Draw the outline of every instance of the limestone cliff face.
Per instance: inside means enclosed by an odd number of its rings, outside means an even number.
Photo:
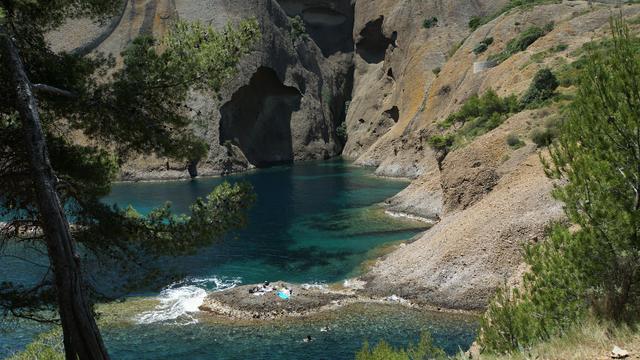
[[[429,135],[437,132],[437,123],[459,109],[469,97],[493,89],[501,96],[522,95],[539,69],[548,67],[555,71],[576,60],[582,44],[607,35],[611,6],[603,4],[590,5],[585,1],[573,1],[511,11],[472,32],[462,27],[461,9],[447,15],[439,15],[438,26],[427,30],[434,42],[419,40],[397,61],[408,63],[415,58],[420,58],[422,75],[411,74],[412,66],[393,67],[396,84],[383,91],[371,85],[367,86],[357,77],[363,67],[384,75],[402,45],[402,31],[398,32],[397,48],[387,50],[384,61],[376,69],[357,60],[354,101],[380,101],[379,111],[398,105],[400,120],[381,135],[370,131],[368,125],[381,119],[372,106],[350,106],[347,120],[355,135],[347,144],[344,152],[359,163],[377,166],[377,174],[416,178],[408,188],[387,202],[389,211],[403,212],[429,219],[436,225],[414,242],[399,249],[377,263],[363,279],[368,280],[367,290],[377,294],[403,295],[417,301],[450,308],[481,309],[504,281],[517,282],[523,270],[520,256],[522,243],[542,241],[547,224],[563,218],[562,206],[549,196],[553,185],[545,176],[539,158],[546,155],[529,140],[532,131],[558,115],[558,105],[516,114],[495,129],[454,150],[439,164],[427,141]],[[473,65],[484,63],[488,57],[503,50],[508,42],[530,26],[542,26],[554,22],[553,30],[532,44],[527,50],[515,54],[497,66],[481,68]],[[441,26],[459,30],[457,39],[465,39],[457,51],[446,56],[447,43],[437,41]],[[472,50],[486,37],[492,37],[494,42],[485,53],[477,55]],[[640,12],[638,5],[625,5],[619,9],[625,17],[636,18]],[[510,149],[506,140],[510,133],[525,141],[525,147]],[[383,9],[387,2],[381,0],[368,2],[368,6]],[[441,62],[430,62],[428,54],[441,54]],[[428,67],[441,67],[436,77]],[[397,81],[403,77],[406,84],[398,89]],[[391,7],[390,15],[399,12],[397,5]]]
[[[301,160],[324,159],[339,155],[343,147],[336,134],[336,128],[344,118],[344,104],[350,94],[352,77],[352,55],[351,32],[353,21],[353,8],[349,0],[315,1],[298,1],[284,0],[281,4],[274,0],[196,0],[192,1],[160,0],[129,0],[121,14],[108,24],[100,26],[85,20],[73,21],[49,37],[55,49],[82,52],[96,51],[118,55],[134,37],[144,34],[163,35],[174,20],[198,21],[218,27],[250,17],[256,17],[261,25],[263,37],[252,54],[240,64],[238,73],[218,95],[193,93],[191,103],[194,132],[211,146],[208,157],[195,164],[176,163],[165,159],[142,157],[129,161],[123,170],[122,178],[126,180],[187,177],[197,175],[212,175]],[[309,34],[296,38],[292,36],[290,19],[294,16],[301,16]]]

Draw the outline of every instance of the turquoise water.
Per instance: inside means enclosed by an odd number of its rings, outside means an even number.
[[[252,182],[258,199],[250,214],[248,227],[229,236],[219,244],[198,252],[195,256],[167,259],[165,264],[187,275],[183,281],[169,285],[158,294],[146,294],[161,301],[161,305],[142,309],[117,322],[102,326],[107,344],[114,359],[351,359],[366,339],[373,342],[385,338],[398,345],[417,340],[421,331],[428,330],[433,333],[437,343],[451,352],[468,347],[474,336],[474,322],[468,319],[421,312],[399,306],[379,305],[361,305],[311,319],[278,323],[233,325],[222,322],[216,323],[196,311],[207,291],[213,291],[240,284],[281,280],[299,283],[334,283],[357,274],[363,262],[375,256],[375,249],[382,245],[409,238],[426,229],[423,223],[390,219],[377,204],[403,189],[408,183],[377,178],[366,169],[354,167],[343,161],[330,161],[278,167],[225,178],[232,182],[242,180]],[[196,197],[207,195],[222,179],[200,179],[196,181],[116,184],[106,202],[126,206],[130,204],[143,214],[169,200],[175,211],[185,212]],[[5,333],[0,333],[0,358],[27,344],[37,329],[32,326],[20,325]],[[311,333],[317,340],[306,344],[299,340]],[[333,330],[327,333],[320,333],[319,328],[329,325]]]

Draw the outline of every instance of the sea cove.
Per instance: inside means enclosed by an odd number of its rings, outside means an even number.
[[[380,203],[403,189],[408,184],[404,181],[374,177],[370,170],[337,160],[278,167],[222,178],[201,179],[190,181],[124,183],[116,184],[105,202],[123,207],[130,205],[144,214],[170,200],[175,212],[189,212],[188,206],[198,197],[204,196],[221,181],[249,181],[255,189],[257,200],[250,213],[248,226],[230,235],[219,243],[192,256],[163,259],[163,264],[185,275],[183,280],[168,285],[158,293],[137,294],[127,301],[98,307],[107,344],[117,359],[172,359],[179,358],[202,359],[270,359],[275,357],[279,359],[350,359],[366,340],[374,342],[394,334],[393,338],[402,339],[398,345],[417,340],[423,331],[431,332],[439,345],[452,352],[469,346],[475,334],[474,318],[433,313],[394,304],[356,304],[302,319],[283,319],[278,321],[246,322],[217,318],[198,310],[207,293],[247,284],[274,281],[326,286],[337,284],[360,273],[364,263],[379,256],[387,246],[409,239],[428,228],[426,223],[387,216]],[[5,356],[29,342],[33,329],[22,328],[19,332],[0,334],[0,350]],[[309,345],[300,341],[310,334],[317,340]],[[320,333],[320,329],[327,326],[332,330]]]

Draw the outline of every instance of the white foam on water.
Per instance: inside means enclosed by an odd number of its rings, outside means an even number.
[[[329,287],[324,283],[315,282],[313,283],[305,283],[301,285],[302,288],[306,290],[314,289],[315,290],[325,290]]]
[[[160,303],[154,310],[144,312],[135,317],[136,324],[148,324],[162,322],[170,322],[183,325],[193,324],[199,322],[193,315],[198,312],[207,294],[207,289],[214,291],[219,291],[234,287],[241,283],[241,279],[237,278],[232,279],[213,277],[209,278],[189,278],[179,282],[170,285],[163,289],[157,298]]]

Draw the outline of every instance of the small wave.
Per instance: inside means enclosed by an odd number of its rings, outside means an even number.
[[[301,285],[302,288],[306,290],[314,289],[315,290],[325,290],[327,289],[327,285],[324,283],[315,282],[313,283],[306,283]]]
[[[170,285],[163,289],[157,298],[160,303],[154,310],[145,312],[137,316],[134,320],[139,324],[148,324],[162,322],[172,321],[178,324],[186,325],[190,324],[197,323],[197,319],[192,315],[198,312],[207,294],[207,290],[218,291],[234,287],[241,283],[241,279],[237,278],[230,279],[226,278],[210,277],[212,278],[189,278]]]

